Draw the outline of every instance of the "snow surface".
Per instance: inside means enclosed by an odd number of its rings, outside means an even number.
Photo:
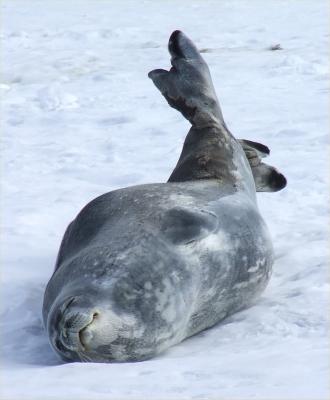
[[[152,399],[212,399],[326,399],[329,394],[329,282],[328,278],[329,198],[329,103],[328,54],[329,36],[329,4],[326,0],[206,1],[30,1],[2,0],[2,43],[1,99],[2,190],[1,293],[1,398],[10,399]],[[165,181],[176,163],[189,126],[179,113],[169,107],[146,75],[153,68],[170,67],[166,47],[168,38],[173,29],[183,29],[203,51],[211,70],[226,122],[236,137],[259,141],[268,145],[273,153],[268,161],[288,177],[288,187],[279,193],[258,195],[259,205],[273,236],[276,258],[271,283],[255,306],[233,316],[217,326],[174,347],[156,359],[139,363],[113,364],[63,364],[52,351],[42,326],[41,309],[44,288],[51,275],[60,240],[68,223],[88,201],[105,192],[129,185]],[[283,50],[269,51],[267,47],[281,43]]]

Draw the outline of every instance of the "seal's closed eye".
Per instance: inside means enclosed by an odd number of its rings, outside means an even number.
[[[219,223],[216,215],[206,211],[194,211],[179,207],[175,207],[165,213],[161,229],[167,239],[171,241],[174,244],[185,244],[195,240],[199,240],[214,231]]]

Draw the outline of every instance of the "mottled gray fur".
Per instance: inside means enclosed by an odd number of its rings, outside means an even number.
[[[163,183],[135,186],[106,193],[89,203],[67,228],[59,252],[54,273],[47,286],[44,299],[43,318],[53,348],[65,360],[106,362],[119,361],[138,361],[152,357],[190,336],[214,325],[228,315],[249,305],[264,289],[270,277],[273,258],[272,245],[265,225],[256,205],[256,190],[279,190],[285,178],[272,167],[264,168],[260,160],[269,151],[266,146],[249,141],[236,141],[224,123],[207,65],[192,42],[182,32],[174,31],[169,42],[172,66],[171,71],[155,70],[148,74],[171,106],[179,110],[192,124],[184,144],[181,156],[167,183]],[[276,176],[270,185],[270,176],[273,172]]]

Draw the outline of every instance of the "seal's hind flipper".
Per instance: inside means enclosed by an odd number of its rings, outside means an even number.
[[[260,164],[261,158],[267,157],[270,153],[270,149],[266,146],[260,143],[251,141],[249,140],[242,139],[238,139],[238,141],[242,147],[248,160],[251,167],[252,169],[252,166],[256,166]]]
[[[257,153],[257,155],[261,158],[267,157],[270,153],[270,149],[265,145],[260,143],[244,139],[238,139],[239,143],[240,143],[244,150],[246,155],[251,153],[251,155]]]
[[[275,192],[281,190],[286,186],[287,182],[286,178],[275,168],[267,164],[260,162],[259,166],[251,167],[253,175],[257,192]]]
[[[254,179],[257,192],[274,192],[278,191],[282,189],[286,186],[287,181],[285,177],[273,167],[261,162],[261,158],[267,157],[270,153],[270,149],[266,146],[260,143],[247,140],[241,139],[238,140],[242,147],[249,162],[252,172]]]
[[[163,95],[171,107],[175,108],[182,113],[184,117],[190,121],[192,125],[200,128],[218,125],[224,125],[223,119],[218,101],[213,85],[208,67],[197,48],[191,40],[180,31],[174,31],[170,37],[168,47],[171,57],[172,68],[168,71],[161,69],[156,69],[148,73],[148,75]]]
[[[286,180],[283,175],[277,172],[274,168],[261,163],[261,159],[269,154],[269,148],[261,144],[247,140],[239,140],[241,148],[225,124],[207,65],[194,43],[184,34],[180,31],[174,31],[170,37],[168,47],[171,57],[172,68],[168,71],[163,69],[152,70],[148,75],[165,98],[170,106],[178,110],[191,122],[192,126],[187,136],[178,162],[168,181],[173,182],[180,182],[204,179],[216,179],[220,182],[235,185],[243,177],[235,171],[246,167],[246,161],[243,154],[243,150],[251,167],[257,191],[276,191],[282,189],[286,184]],[[253,187],[252,177],[249,173],[248,179]],[[238,153],[239,157],[233,156]]]

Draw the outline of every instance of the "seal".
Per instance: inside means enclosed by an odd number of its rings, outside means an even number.
[[[273,258],[272,244],[265,224],[258,210],[255,191],[278,191],[286,185],[286,179],[276,169],[260,161],[270,150],[262,144],[245,140],[236,140],[225,124],[207,65],[191,40],[180,31],[174,31],[168,41],[172,67],[169,71],[157,69],[150,72],[149,76],[171,106],[180,111],[192,126],[185,140],[180,158],[167,183],[146,184],[112,191],[95,199],[85,206],[67,228],[60,247],[54,272],[46,288],[43,307],[43,320],[53,348],[64,360],[102,362],[140,361],[153,357],[186,338],[214,325],[227,316],[250,305],[264,289],[270,277]]]

